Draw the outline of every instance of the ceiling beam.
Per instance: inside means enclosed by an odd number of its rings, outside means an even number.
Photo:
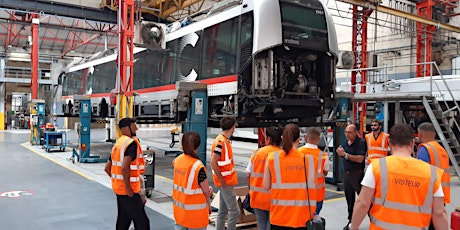
[[[338,0],[338,1],[351,4],[356,5],[363,7],[372,9],[381,12],[400,17],[405,18],[418,22],[423,23],[428,25],[432,25],[442,29],[445,29],[453,32],[460,33],[460,28],[455,26],[450,25],[445,23],[441,23],[435,20],[426,18],[409,13],[381,5],[371,3],[365,0]]]
[[[65,16],[67,17],[83,19],[91,20],[101,22],[113,23],[116,24],[117,22],[117,13],[110,10],[106,8],[102,9],[91,8],[82,6],[59,3],[50,1],[40,0],[0,0],[0,7],[15,10],[33,12],[39,10],[40,12],[44,12],[45,14]]]

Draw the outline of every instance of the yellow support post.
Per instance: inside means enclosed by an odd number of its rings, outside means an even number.
[[[0,130],[5,130],[6,126],[5,128],[5,114],[4,112],[0,112]]]

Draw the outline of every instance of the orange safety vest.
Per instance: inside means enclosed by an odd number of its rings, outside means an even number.
[[[448,154],[442,146],[436,141],[430,141],[430,142],[422,144],[421,145],[425,146],[425,147],[430,155],[430,164],[442,169],[444,172],[441,179],[442,187],[444,195],[444,203],[446,204],[450,203],[450,187],[449,158]]]
[[[140,156],[139,157],[139,166],[140,174],[142,174],[143,175],[145,171],[145,164],[146,166],[145,160],[143,154],[143,153],[140,142],[139,141],[137,138],[133,138],[135,139],[133,140],[137,142],[137,150]]]
[[[274,225],[297,228],[306,226],[306,222],[312,218],[316,209],[316,180],[315,171],[316,167],[314,157],[310,155],[303,154],[294,149],[292,149],[287,156],[283,150],[270,153],[267,158],[269,165],[271,180],[271,185],[270,196],[271,200],[270,217],[270,223]],[[308,182],[308,191],[306,188]]]
[[[208,205],[206,199],[198,182],[198,175],[201,168],[205,168],[201,161],[185,154],[182,154],[173,161],[174,170],[173,199],[173,210],[176,223],[187,228],[205,228],[209,222]]]
[[[417,159],[407,157],[392,156],[372,161],[372,171],[374,175],[376,184],[373,205],[370,211],[370,229],[428,229],[432,217],[433,195],[441,185],[442,170]]]
[[[112,149],[111,159],[112,165],[111,169],[112,179],[111,177],[113,191],[118,195],[127,195],[126,188],[123,179],[122,167],[126,149],[134,140],[127,136],[123,135],[119,137]],[[131,162],[130,167],[130,183],[131,187],[135,193],[140,193],[140,162],[141,154],[139,151],[139,144],[138,149],[137,155],[135,160]]]
[[[253,166],[253,170],[250,174],[250,191],[249,191],[251,199],[250,200],[251,207],[263,210],[270,211],[270,191],[265,189],[264,190],[263,180],[266,160],[269,152],[280,151],[282,150],[277,146],[269,145],[259,149],[256,153],[251,156],[251,162]]]
[[[366,134],[367,150],[367,156],[368,162],[369,164],[369,160],[388,156],[388,151],[390,151],[388,142],[389,138],[389,134],[382,132],[380,132],[376,140],[374,137],[374,134],[371,132],[372,133]]]
[[[234,164],[231,144],[227,138],[221,134],[219,134],[214,141],[212,145],[211,152],[211,158],[214,153],[214,151],[218,144],[221,144],[222,150],[220,157],[217,163],[219,167],[221,175],[223,176],[227,185],[238,185],[238,179]],[[214,183],[218,188],[221,184],[215,173],[213,169],[212,171]]]
[[[306,147],[301,147],[300,149],[299,147],[299,152],[310,155],[312,155],[315,159],[317,167],[316,169],[317,185],[316,184],[317,190],[317,201],[323,201],[325,198],[325,193],[326,195],[325,188],[325,183],[324,168],[325,164],[328,159],[328,155],[324,152],[319,149],[308,148]],[[317,159],[321,159],[321,164],[319,164],[319,160]]]

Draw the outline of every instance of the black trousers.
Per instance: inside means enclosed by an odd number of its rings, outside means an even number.
[[[355,193],[359,195],[361,188],[361,182],[364,176],[364,171],[362,170],[358,170],[360,171],[348,172],[344,172],[343,179],[345,194],[346,199],[348,208],[348,220],[351,221],[354,205],[356,198],[356,197]]]
[[[140,194],[135,193],[133,197],[130,197],[126,195],[117,195],[117,205],[118,213],[116,225],[116,230],[128,230],[132,220],[134,222],[134,226],[136,230],[150,230],[149,220],[146,214],[145,210],[144,205],[141,199]]]

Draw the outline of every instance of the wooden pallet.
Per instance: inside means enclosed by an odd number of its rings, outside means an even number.
[[[257,228],[257,222],[255,221],[248,221],[250,222],[245,222],[237,223],[236,226],[237,229],[254,230],[258,229]],[[215,226],[217,218],[217,212],[212,212],[209,217],[209,223]],[[227,221],[226,224],[227,226]]]

